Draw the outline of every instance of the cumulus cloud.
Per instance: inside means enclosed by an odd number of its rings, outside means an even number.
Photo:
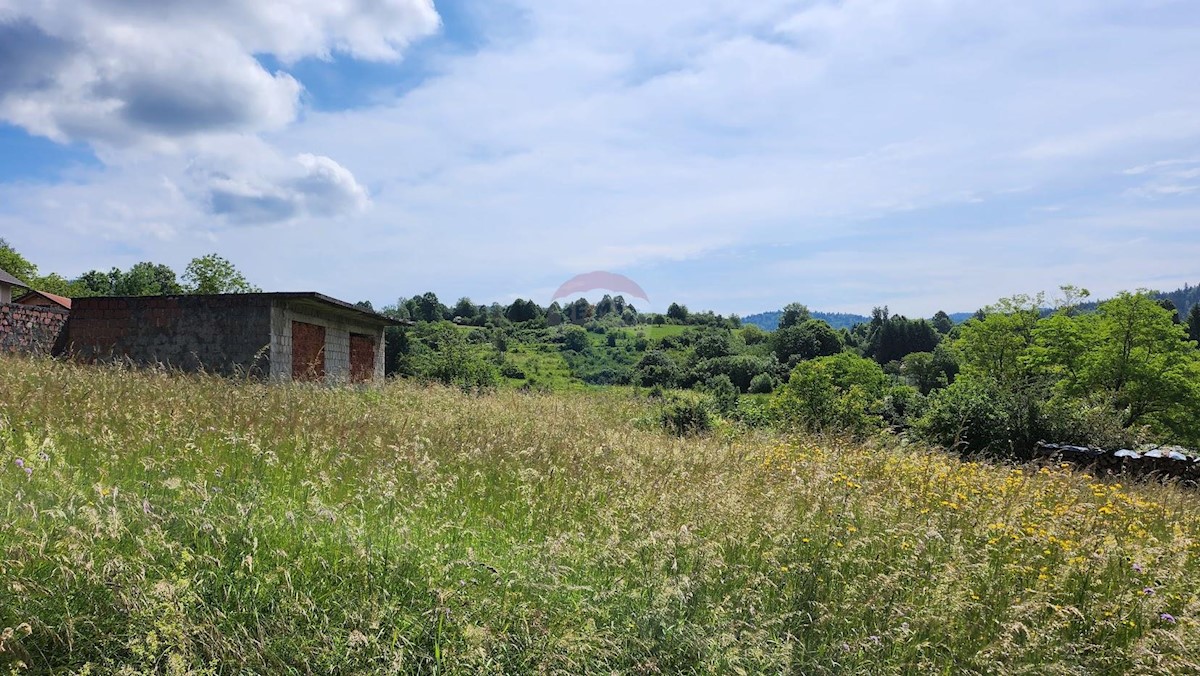
[[[238,131],[228,144],[209,138],[190,171],[165,171],[185,194],[186,214],[134,212],[137,221],[97,207],[108,197],[146,206],[137,190],[153,181],[50,190],[63,214],[33,201],[38,192],[0,190],[0,212],[19,197],[23,217],[0,224],[0,232],[36,221],[47,232],[98,223],[166,261],[207,227],[228,250],[267,250],[249,269],[265,285],[319,287],[343,296],[391,303],[395,294],[429,290],[483,300],[553,289],[568,274],[600,267],[622,269],[658,296],[723,311],[765,309],[799,299],[825,309],[863,310],[887,301],[907,312],[971,309],[1007,293],[1081,283],[1099,294],[1146,285],[1168,288],[1194,279],[1200,197],[1192,165],[1176,160],[1125,174],[1123,170],[1200,154],[1197,28],[1200,15],[1194,0],[992,3],[933,0],[608,0],[506,0],[513,10],[481,26],[486,38],[468,48],[452,44],[458,25],[434,44],[438,74],[350,111],[308,111],[294,124],[295,104],[283,75],[264,71],[246,86],[284,104],[238,118],[215,99],[191,121],[141,102],[116,129],[174,139],[218,127]],[[215,34],[244,54],[273,53],[284,68],[303,55],[393,59],[405,45],[341,9],[354,2],[290,3],[307,21],[298,21],[269,0],[235,5],[231,0],[88,0],[86,11],[110,17],[109,25],[184,22],[203,31],[225,16]],[[25,57],[45,64],[0,72],[0,90],[56,88],[63,54],[76,61],[79,30],[27,18],[18,32]],[[182,223],[171,243],[117,233],[118,223]],[[353,214],[367,203],[363,185],[370,186],[370,212],[338,224],[347,237],[331,248],[322,214]],[[286,242],[255,228],[227,225],[290,221]],[[386,19],[417,34],[431,25],[400,13]],[[126,161],[119,170],[145,178],[161,165]],[[138,90],[125,82],[109,85],[118,101],[137,99]],[[265,150],[245,130],[278,127]],[[31,235],[26,242],[52,258],[62,249]],[[456,266],[426,254],[430,250],[455,251]],[[205,87],[185,78],[174,100]],[[301,276],[336,270],[317,284]]]
[[[251,152],[215,154],[195,159],[188,171],[190,189],[208,212],[236,225],[248,225],[289,221],[304,217],[339,217],[362,212],[369,204],[368,192],[358,182],[350,171],[329,157],[303,153],[291,158],[285,158],[262,144],[250,142]]]
[[[339,3],[320,0],[215,0],[203,2],[183,0],[0,0],[0,119],[58,141],[84,141],[108,150],[143,145],[174,147],[183,141],[210,134],[256,132],[280,128],[295,119],[303,86],[285,71],[269,72],[255,55],[271,54],[285,64],[307,57],[328,58],[338,52],[358,59],[396,60],[411,41],[435,31],[439,20],[430,0],[351,0]]]

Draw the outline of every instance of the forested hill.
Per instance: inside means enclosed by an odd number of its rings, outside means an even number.
[[[1185,284],[1183,288],[1168,292],[1158,294],[1158,298],[1170,300],[1174,305],[1178,311],[1181,317],[1186,317],[1191,307],[1200,303],[1200,286],[1191,286]]]
[[[811,312],[811,318],[824,321],[835,329],[850,328],[857,324],[869,322],[870,317],[855,314],[839,313]],[[783,311],[772,311],[742,317],[742,324],[755,325],[767,331],[773,331],[777,329]]]
[[[1171,301],[1177,309],[1181,318],[1186,317],[1191,307],[1200,303],[1200,286],[1193,286],[1186,284],[1182,288],[1167,292],[1155,292],[1154,297]],[[850,328],[859,323],[869,322],[871,317],[847,313],[810,312],[811,313],[812,318],[825,321],[834,329]],[[782,311],[770,311],[742,317],[743,324],[754,325],[768,331],[774,331],[778,326]],[[953,323],[960,323],[973,316],[974,312],[958,312],[948,314]],[[1098,302],[1082,304],[1081,308],[1090,309],[1098,305]]]

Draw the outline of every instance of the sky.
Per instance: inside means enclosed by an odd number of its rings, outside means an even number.
[[[581,0],[257,0],[0,0],[0,235],[40,267],[70,277],[147,260],[182,269],[191,258],[215,251],[268,291],[312,291],[382,306],[431,289],[448,304],[465,295],[480,303],[531,298],[545,305],[563,280],[594,269],[622,273],[642,285],[658,312],[673,301],[722,313],[750,314],[798,301],[816,310],[867,313],[878,304],[912,316],[974,309],[1009,295],[1083,285],[1099,297],[1143,287],[1168,290],[1200,281],[1200,7],[1194,0],[1011,0],[1004,2],[937,0],[682,0],[585,2]]]

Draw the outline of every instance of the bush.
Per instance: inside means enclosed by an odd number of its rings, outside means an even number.
[[[564,327],[562,333],[563,349],[582,352],[588,349],[589,343],[586,330],[581,327],[574,325],[569,325]]]
[[[1041,428],[1038,435],[1042,440],[1059,443],[1097,446],[1105,449],[1131,448],[1146,440],[1139,437],[1138,431],[1122,427],[1121,414],[1115,410],[1110,402],[1102,400],[1088,401],[1063,397],[1056,397],[1040,406]]]
[[[513,362],[505,360],[500,369],[500,373],[503,377],[513,379],[526,379],[526,374],[519,366]]]
[[[758,344],[768,341],[769,335],[756,325],[751,324],[746,326],[742,330],[742,337],[745,344],[749,346]]]
[[[660,414],[660,422],[664,429],[678,436],[684,436],[703,433],[711,429],[712,424],[709,409],[706,403],[694,398],[676,398],[665,405]]]
[[[752,427],[765,428],[776,424],[776,418],[769,397],[741,397],[738,401],[737,409],[734,414],[734,418],[745,425]]]
[[[750,386],[754,378],[771,370],[773,364],[770,360],[750,355],[743,354],[727,356],[704,360],[697,364],[694,371],[695,378],[699,381],[704,381],[711,377],[722,375],[727,376],[738,389],[743,392],[749,391]]]
[[[929,398],[926,412],[916,423],[915,428],[920,436],[931,442],[950,449],[966,453],[1009,453],[1013,451],[1012,406],[1009,395],[991,378],[978,377],[964,378],[958,379],[947,388],[935,391]]]
[[[770,394],[774,389],[776,385],[774,378],[768,373],[760,373],[753,377],[749,385],[748,391],[752,394]]]
[[[772,410],[778,422],[786,427],[802,428],[812,431],[840,431],[862,437],[883,428],[884,399],[889,381],[878,365],[871,361],[850,353],[839,354],[799,363],[792,372],[787,383],[780,388],[772,400]]]
[[[672,387],[680,380],[681,374],[678,367],[670,356],[661,351],[655,350],[646,353],[638,363],[636,369],[638,381],[643,386],[651,386],[658,385],[664,387]]]
[[[718,375],[710,378],[706,381],[704,387],[713,399],[716,410],[723,415],[727,416],[733,413],[736,409],[739,397],[739,391],[726,375]]]

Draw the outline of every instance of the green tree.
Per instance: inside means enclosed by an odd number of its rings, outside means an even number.
[[[1161,306],[1147,293],[1123,293],[1100,305],[1095,315],[1088,318],[1092,324],[1089,343],[1091,347],[1084,356],[1079,381],[1085,388],[1102,390],[1111,394],[1118,409],[1124,412],[1126,427],[1143,422],[1146,417],[1155,414],[1168,414],[1162,421],[1190,418],[1187,411],[1200,400],[1196,376],[1197,356],[1183,326],[1174,323],[1171,311]]]
[[[1004,387],[1014,387],[1029,374],[1021,358],[1034,341],[1034,331],[1039,319],[1044,297],[1038,296],[1019,296],[1003,299],[983,313],[982,318],[974,318],[963,325],[955,346],[962,358],[963,373],[994,378]]]
[[[262,290],[251,285],[233,263],[214,253],[191,259],[187,265],[183,274],[183,288],[187,293],[197,294],[255,293]]]
[[[667,312],[667,317],[679,323],[686,323],[689,316],[689,312],[686,306],[675,303],[671,303]]]
[[[645,353],[636,366],[637,377],[640,384],[647,387],[657,386],[666,388],[674,386],[680,380],[681,374],[679,367],[669,355],[659,350],[652,350]]]
[[[480,309],[467,297],[461,297],[456,303],[452,310],[452,316],[456,318],[461,318],[469,322],[475,319]]]
[[[939,310],[932,318],[931,323],[937,332],[942,335],[950,334],[954,326],[954,322],[946,312]]]
[[[784,329],[798,325],[811,319],[811,315],[807,306],[797,302],[793,302],[785,306],[780,316],[778,327],[780,329]]]
[[[776,384],[774,379],[769,373],[760,373],[752,378],[748,390],[752,394],[770,394],[774,389]]]
[[[571,322],[577,324],[583,324],[594,317],[595,307],[588,302],[585,298],[580,298],[575,301],[567,305],[563,310],[564,316]]]
[[[798,324],[771,332],[770,345],[780,362],[786,364],[796,361],[831,355],[841,351],[843,346],[840,336],[825,322],[811,319]]]
[[[421,336],[423,348],[416,356],[415,362],[418,376],[471,391],[492,388],[499,382],[499,373],[494,363],[486,357],[481,348],[470,343],[463,329],[443,321],[424,326]]]
[[[1200,303],[1192,306],[1188,314],[1187,324],[1189,339],[1200,345]]]
[[[748,346],[756,345],[762,343],[767,342],[769,335],[758,326],[753,324],[743,327],[741,333],[744,343]]]
[[[80,276],[73,284],[83,289],[86,296],[106,296],[115,294],[114,282],[113,278],[110,274],[102,272],[98,270],[91,270]]]
[[[547,308],[546,317],[546,325],[552,327],[557,326],[563,323],[564,319],[562,309],[558,302],[554,302]]]
[[[171,295],[180,293],[184,290],[179,283],[175,272],[169,266],[147,262],[139,262],[125,272],[115,267],[110,271],[109,276],[113,295],[126,296]]]
[[[704,360],[698,363],[694,369],[696,380],[701,380],[718,375],[725,375],[742,391],[748,391],[754,378],[761,374],[769,374],[777,364],[774,359],[760,357],[748,354],[736,354]]]
[[[965,454],[990,452],[1008,454],[1013,452],[1012,405],[1010,394],[993,379],[986,376],[968,376],[957,380],[947,388],[936,391],[929,397],[927,411],[915,423],[916,432],[928,441]]]
[[[710,359],[729,356],[733,351],[728,335],[722,331],[711,331],[704,334],[695,344],[692,352],[697,360]]]
[[[723,415],[729,415],[736,410],[740,393],[738,388],[724,375],[718,375],[705,380],[704,389],[713,399],[716,410]]]
[[[18,252],[4,239],[0,237],[0,268],[18,279],[31,284],[38,277],[38,267]]]
[[[787,383],[778,390],[772,400],[772,408],[778,418],[785,426],[800,427],[814,431],[830,430],[865,436],[884,427],[883,417],[890,380],[877,363],[848,352],[837,354],[800,362],[793,370]]]
[[[945,374],[940,371],[934,359],[934,354],[927,352],[916,352],[906,355],[902,360],[901,373],[909,384],[917,388],[923,395],[927,395],[935,389],[945,387],[949,384]]]
[[[587,350],[590,344],[586,330],[582,327],[575,325],[569,325],[564,327],[562,331],[563,345],[563,350],[571,350],[577,352],[583,352]]]
[[[436,294],[431,291],[419,296],[415,296],[408,302],[412,318],[416,321],[427,322],[438,322],[444,319],[448,309],[441,304]]]

